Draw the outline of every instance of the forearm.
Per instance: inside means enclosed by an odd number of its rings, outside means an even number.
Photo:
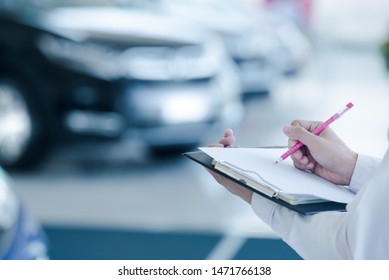
[[[273,231],[278,235],[304,259],[347,259],[352,258],[346,240],[346,214],[342,212],[325,212],[310,216],[305,216],[301,215],[296,212],[281,206],[254,193],[252,200],[252,207],[257,216],[270,226]]]

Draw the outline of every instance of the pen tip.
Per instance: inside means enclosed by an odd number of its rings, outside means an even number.
[[[274,163],[274,165],[276,165],[284,159],[281,157],[277,159]]]

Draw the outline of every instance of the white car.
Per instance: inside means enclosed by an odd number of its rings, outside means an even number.
[[[165,13],[196,22],[217,33],[221,36],[230,54],[238,67],[244,93],[259,93],[271,91],[272,87],[286,74],[298,72],[308,59],[310,51],[310,46],[308,40],[295,24],[275,14],[265,11],[258,6],[248,5],[238,0],[161,0],[155,1],[158,7]]]

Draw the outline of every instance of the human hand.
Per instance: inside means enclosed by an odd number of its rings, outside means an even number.
[[[291,147],[299,141],[305,145],[297,151],[291,156],[294,164],[298,169],[305,170],[309,170],[321,177],[336,184],[343,185],[349,185],[355,166],[358,154],[353,151],[334,133],[332,129],[328,127],[317,136],[311,133],[311,132],[322,124],[321,122],[299,120],[295,120],[289,125],[283,127],[283,132],[289,137],[288,146]]]
[[[222,139],[221,138],[217,144],[211,144],[207,146],[209,147],[236,147],[238,146],[234,145],[235,143],[235,137],[233,133],[232,129],[229,128],[225,130],[224,136]]]
[[[252,197],[253,193],[252,191],[229,179],[209,169],[206,170],[214,177],[214,178],[219,184],[223,186],[231,193],[241,198],[248,203],[251,204]]]
[[[252,191],[243,187],[237,183],[224,177],[217,173],[209,169],[207,170],[214,178],[218,183],[225,187],[228,191],[237,196],[241,198],[248,203],[251,204],[252,197],[253,193]],[[211,144],[207,147],[221,147],[219,148],[228,147],[239,147],[235,143],[235,137],[231,129],[226,129],[224,136],[217,144]]]

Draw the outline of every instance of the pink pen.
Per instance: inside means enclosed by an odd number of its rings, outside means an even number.
[[[314,135],[318,135],[333,122],[344,114],[350,109],[353,107],[353,104],[350,102],[341,110],[335,114],[326,121],[312,132]],[[283,154],[280,157],[275,163],[276,164],[281,161],[284,160],[291,155],[301,148],[304,144],[298,141],[298,142],[287,151]]]

